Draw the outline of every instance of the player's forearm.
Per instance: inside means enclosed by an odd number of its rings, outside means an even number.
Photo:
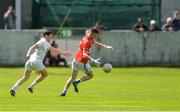
[[[29,58],[33,52],[34,50],[32,46],[28,51],[26,55],[27,58]]]
[[[94,45],[99,48],[104,48],[102,47],[107,46],[103,44],[98,42],[97,43],[96,41]]]
[[[56,48],[53,48],[53,47],[49,49],[51,51],[57,54],[63,55],[66,56],[70,56],[72,55],[68,52],[70,51],[62,51]]]
[[[83,52],[83,58],[85,58],[92,61],[95,60],[85,52]]]
[[[27,53],[26,56],[28,59],[34,51],[35,49],[39,48],[39,46],[35,44],[31,47],[30,48]]]
[[[63,55],[65,55],[65,51],[58,50],[58,54]]]
[[[89,60],[91,60],[93,58],[91,57],[85,53],[83,53],[83,58],[85,58]]]
[[[99,48],[103,48],[112,49],[114,48],[111,46],[110,46],[97,42],[95,42],[95,46]]]
[[[92,59],[86,52],[84,48],[83,51],[83,58],[85,58],[89,60]]]
[[[56,54],[61,54],[59,55],[63,54],[63,51],[59,50],[60,49],[54,48],[53,47],[49,49],[50,51]]]
[[[96,59],[94,59],[90,56],[85,53],[82,55],[87,59],[93,62],[98,66],[102,63],[98,62],[100,61],[100,58]]]

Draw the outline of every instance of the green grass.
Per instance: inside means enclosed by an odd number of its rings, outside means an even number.
[[[114,68],[112,72],[108,74],[104,73],[101,68],[93,68],[95,74],[93,79],[89,81],[81,83],[79,84],[80,93],[76,94],[71,86],[66,97],[60,97],[59,95],[63,88],[65,83],[69,76],[71,72],[71,68],[48,68],[49,72],[49,77],[41,83],[34,89],[35,93],[31,94],[26,90],[27,86],[34,80],[37,74],[33,73],[29,81],[28,81],[17,90],[16,97],[11,97],[8,91],[11,87],[21,76],[23,72],[24,68],[0,68],[0,111],[3,111],[7,110],[12,111],[14,110],[19,111],[39,111],[37,110],[46,111],[108,111],[141,110],[145,111],[146,110],[171,110],[175,111],[180,110],[180,69],[176,68]],[[83,75],[80,71],[79,77]]]

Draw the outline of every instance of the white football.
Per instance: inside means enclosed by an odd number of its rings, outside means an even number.
[[[107,63],[103,65],[103,71],[106,73],[108,73],[112,71],[112,65],[109,63]]]

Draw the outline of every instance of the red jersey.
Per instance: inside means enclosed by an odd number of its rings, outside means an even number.
[[[83,48],[88,56],[89,55],[92,53],[90,53],[90,49],[95,42],[95,39],[91,39],[89,36],[85,36],[81,41],[80,43],[78,52],[76,54],[75,59],[80,62],[86,64],[88,63],[88,59],[83,57]]]

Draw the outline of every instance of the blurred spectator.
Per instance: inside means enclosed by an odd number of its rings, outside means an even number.
[[[150,23],[150,28],[149,28],[151,32],[156,31],[161,31],[161,30],[157,25],[157,24],[155,20],[151,20]]]
[[[143,32],[148,31],[148,29],[146,25],[144,25],[144,23],[142,19],[143,18],[138,18],[138,22],[134,25],[132,29],[135,31],[139,32]]]
[[[5,23],[5,27],[3,28],[8,29],[15,29],[15,19],[16,19],[15,15],[15,11],[13,7],[11,6],[9,6],[7,11],[5,12],[4,17]]]
[[[166,25],[165,23],[162,28],[163,31],[167,31],[174,32],[175,30],[175,28],[173,24],[172,23],[172,18],[170,17],[168,17],[166,21]]]
[[[67,66],[67,62],[64,57],[63,59],[60,54],[56,54],[49,51],[48,52],[46,56],[46,59],[48,62],[50,66],[59,66],[62,61],[63,65],[63,66],[67,67],[68,65]],[[53,43],[52,46],[52,47],[57,48],[58,48],[58,45]]]
[[[173,18],[172,22],[175,28],[175,32],[176,31],[180,30],[180,15],[178,11],[174,11]]]

